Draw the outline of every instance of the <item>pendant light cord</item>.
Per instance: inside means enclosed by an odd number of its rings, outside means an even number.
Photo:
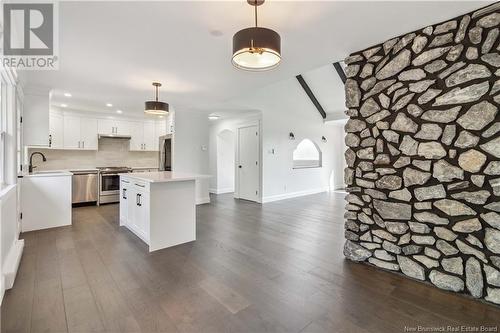
[[[257,9],[258,5],[257,4],[257,0],[254,0],[255,20],[255,27],[259,26],[258,25],[257,16]]]

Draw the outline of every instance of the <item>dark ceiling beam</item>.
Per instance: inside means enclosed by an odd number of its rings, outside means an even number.
[[[320,104],[302,76],[303,75],[297,75],[296,78],[310,99],[324,120],[326,117],[326,113]]]
[[[340,78],[345,85],[346,79],[347,79],[344,71],[341,66],[339,62],[335,62],[337,63],[333,63],[333,65],[337,72]]]

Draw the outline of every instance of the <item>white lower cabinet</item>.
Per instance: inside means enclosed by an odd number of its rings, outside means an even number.
[[[126,226],[130,230],[145,242],[149,244],[149,216],[150,212],[149,193],[149,188],[148,184],[144,183],[125,180],[122,179],[120,183],[120,189],[121,193],[120,200],[120,225]]]

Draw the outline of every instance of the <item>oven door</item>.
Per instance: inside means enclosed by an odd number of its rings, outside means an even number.
[[[101,174],[100,183],[100,195],[112,195],[119,194],[119,175],[115,173],[106,174],[105,172],[105,174]]]

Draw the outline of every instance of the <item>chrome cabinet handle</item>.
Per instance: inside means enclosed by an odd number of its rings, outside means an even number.
[[[85,148],[85,143],[86,142],[82,141],[82,148]]]
[[[81,143],[82,142],[78,141],[78,148],[81,148]]]
[[[123,193],[122,197],[123,199],[127,199],[126,193],[127,189],[123,189]]]

